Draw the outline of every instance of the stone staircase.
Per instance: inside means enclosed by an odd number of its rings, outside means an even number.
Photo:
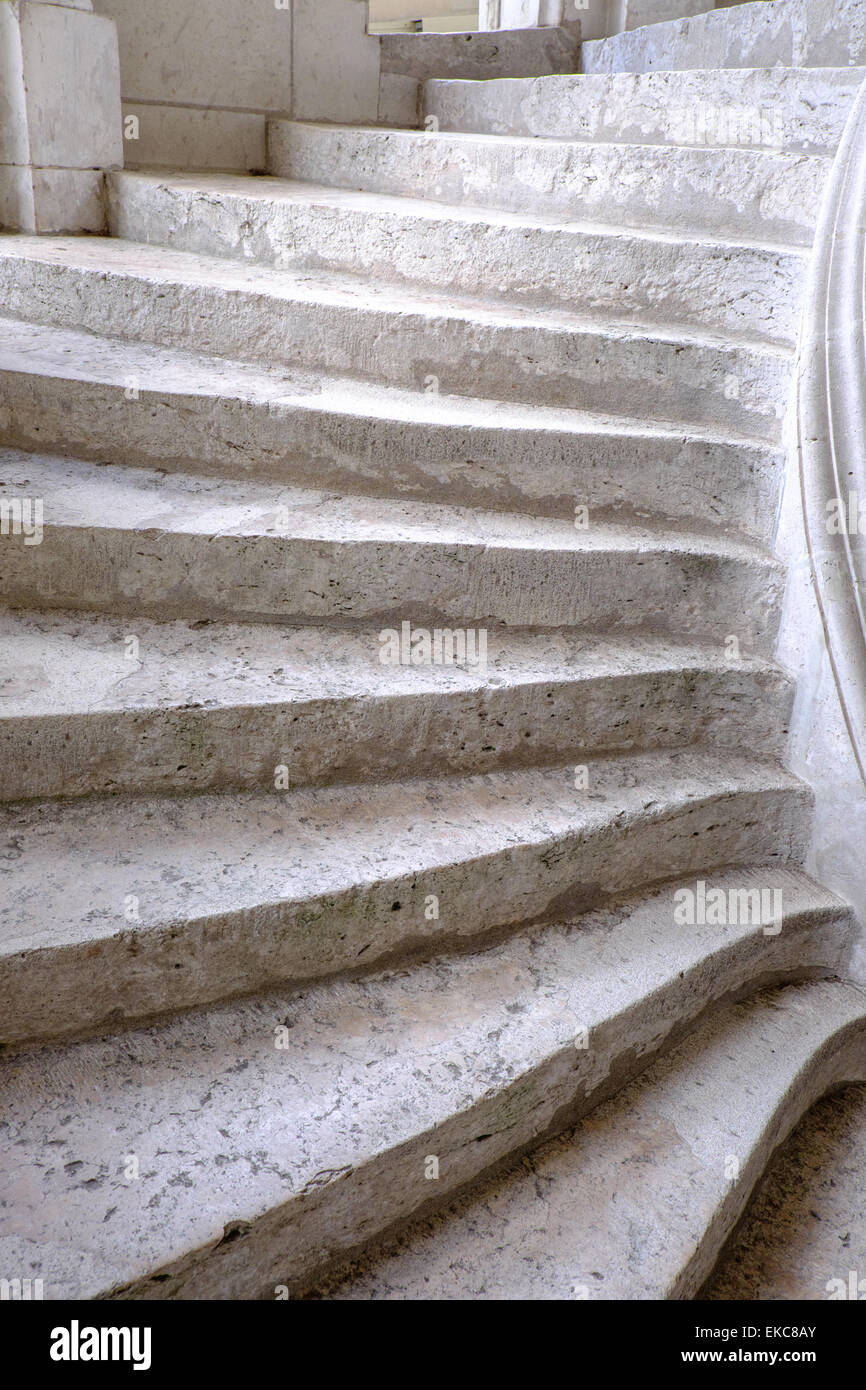
[[[866,44],[783,72],[775,0],[583,46],[594,75],[424,80],[421,113],[437,130],[271,124],[269,177],[130,171],[111,176],[111,238],[5,237],[0,245],[0,502],[40,501],[42,535],[5,535],[0,546],[4,907],[0,916],[0,1264],[59,1298],[684,1298],[696,1294],[774,1150],[805,1110],[831,1087],[866,1076],[866,994],[845,980],[852,913],[802,872],[811,796],[783,766],[792,684],[773,660],[785,571],[771,553],[786,461],[785,423],[811,240],[835,145],[866,68]],[[766,27],[761,70],[689,70],[687,24]],[[383,661],[383,632],[408,632],[484,635],[485,661]],[[676,35],[679,72],[628,71],[642,33],[649,48]],[[738,141],[707,111],[782,109]],[[722,915],[679,910],[714,890]],[[682,122],[703,109],[700,143],[688,143]]]

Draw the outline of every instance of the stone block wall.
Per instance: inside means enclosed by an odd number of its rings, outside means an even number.
[[[0,0],[0,226],[26,231],[103,231],[105,223],[104,170],[122,165],[118,43],[112,19],[94,13],[89,0]]]
[[[96,0],[97,10],[116,21],[119,35],[127,165],[260,171],[266,167],[266,124],[271,115],[343,122],[375,122],[379,111],[379,43],[367,34],[367,0],[207,0],[147,0]]]

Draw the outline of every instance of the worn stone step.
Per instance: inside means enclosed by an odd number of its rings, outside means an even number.
[[[776,988],[713,1018],[565,1136],[536,1151],[511,1172],[485,1186],[403,1241],[399,1248],[318,1292],[327,1299],[466,1300],[651,1300],[695,1298],[775,1150],[811,1106],[833,1088],[866,1078],[866,993],[850,984],[825,981]]]
[[[575,507],[587,507],[596,518],[631,520],[656,516],[699,528],[723,527],[770,542],[785,455],[770,442],[733,439],[711,430],[648,424],[639,420],[557,408],[406,391],[263,364],[249,364],[7,319],[0,321],[0,443],[31,450],[74,454],[82,458],[281,482],[526,512],[534,525],[541,516],[575,519]]]
[[[17,1204],[0,1208],[0,1254],[5,1268],[45,1280],[45,1298],[272,1299],[311,1281],[330,1263],[346,1256],[597,1104],[679,1036],[707,1009],[764,981],[826,975],[837,970],[851,927],[844,907],[801,875],[780,867],[741,869],[709,880],[726,893],[778,888],[784,904],[780,931],[768,935],[760,925],[686,926],[673,921],[675,884],[563,925],[532,929],[488,950],[355,982],[225,1006],[117,1037],[18,1052],[0,1063],[4,1134],[3,1189]],[[780,1056],[755,1054],[745,1089],[760,1096],[762,1075],[808,1052],[819,1019],[831,1035],[840,1010],[819,1008]]]
[[[296,489],[4,451],[0,495],[11,518],[20,512],[23,525],[0,548],[0,595],[12,606],[85,609],[146,617],[350,623],[396,628],[409,618],[418,626],[579,628],[612,634],[640,630],[708,640],[723,648],[734,636],[738,650],[769,650],[778,624],[783,570],[767,552],[743,541],[647,526],[594,523],[581,530],[566,521]]]
[[[276,120],[269,123],[269,172],[280,177],[321,182],[372,193],[431,198],[452,204],[485,205],[519,213],[543,213],[641,228],[676,230],[684,225],[710,235],[727,234],[806,246],[812,243],[821,195],[831,164],[828,156],[741,149],[600,143],[343,126]]]
[[[728,864],[798,860],[804,851],[811,799],[806,787],[779,767],[729,753],[687,748],[476,776],[258,793],[36,802],[0,805],[0,828],[6,847],[6,901],[0,917],[0,997],[3,1043],[114,1026],[131,1019],[373,966],[377,962],[456,946],[535,919],[592,908],[607,895],[631,891],[658,876],[706,872]]]
[[[232,358],[329,372],[398,388],[611,413],[628,412],[639,399],[644,419],[731,431],[740,435],[777,440],[787,399],[791,360],[785,348],[753,345],[661,324],[641,326],[520,307],[505,307],[323,272],[290,272],[238,265],[208,257],[112,239],[12,237],[0,245],[0,293],[8,317]]]
[[[122,238],[285,269],[370,274],[391,282],[429,286],[456,294],[479,294],[509,302],[603,313],[624,320],[662,315],[668,320],[792,345],[798,333],[806,254],[800,249],[699,237],[685,225],[671,233],[620,229],[494,209],[456,208],[425,198],[408,198],[325,187],[279,179],[212,174],[114,173],[109,177],[112,234]]]
[[[866,17],[861,5],[845,0],[762,0],[687,18],[671,20],[581,45],[581,68],[584,73],[664,70],[799,67],[853,67],[866,65]]]
[[[866,1085],[853,1084],[830,1093],[815,1104],[773,1156],[740,1222],[736,1226],[708,1279],[696,1297],[702,1301],[771,1302],[784,1301],[862,1301],[861,1271],[866,1267],[866,1214],[863,1202],[863,1174],[866,1169]]]
[[[421,80],[438,74],[466,80],[505,77],[529,77],[547,73],[578,71],[581,42],[581,27],[578,22],[565,25],[483,32],[392,34],[380,36],[381,72],[387,75],[399,74]]]
[[[422,116],[429,129],[434,120],[442,131],[622,143],[771,149],[808,154],[834,154],[866,69],[862,68],[778,68],[607,73],[474,82],[435,78],[425,83]]]
[[[128,620],[85,613],[0,612],[0,637],[6,670],[0,678],[0,756],[4,769],[0,798],[6,800],[123,791],[140,794],[233,789],[274,790],[279,768],[291,786],[490,771],[507,766],[542,765],[591,753],[669,747],[697,741],[762,757],[783,755],[793,686],[778,668],[757,659],[733,659],[722,649],[646,640],[574,637],[568,634],[490,633],[485,646],[461,654],[459,640],[442,646],[446,664],[385,664],[382,631]],[[420,654],[423,632],[410,624],[403,655]]]

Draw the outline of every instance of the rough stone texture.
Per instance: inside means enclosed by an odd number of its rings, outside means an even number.
[[[481,84],[431,79],[425,84],[421,115],[435,117],[442,131],[571,139],[598,142],[757,147],[805,153],[834,154],[858,88],[866,76],[865,68],[843,69],[746,70],[627,73],[548,77],[522,81],[505,80]]]
[[[866,1166],[866,1086],[848,1088],[817,1103],[776,1155],[745,1217],[726,1247],[715,1271],[699,1293],[703,1300],[827,1300],[833,1291],[827,1287],[834,1280],[841,1280],[850,1299],[850,1272],[854,1271],[857,1284],[866,1277],[866,1209],[863,1176]]]
[[[694,1297],[774,1149],[808,1108],[830,1088],[866,1076],[866,1025],[863,1018],[864,995],[851,986],[819,983],[789,988],[738,1006],[702,1028],[583,1122],[578,1130],[538,1151],[513,1173],[481,1190],[434,1223],[412,1235],[392,1253],[322,1291],[329,1299],[653,1299]]]
[[[862,369],[864,322],[860,288],[865,277],[863,224],[866,205],[866,83],[859,94],[824,196],[805,306],[792,431],[795,436],[779,525],[779,550],[790,566],[790,581],[779,653],[802,677],[791,741],[791,761],[815,782],[820,809],[809,860],[849,895],[862,925],[854,978],[866,981],[866,882],[860,850],[866,825],[866,649],[862,625],[863,523],[855,517],[866,486],[866,405]],[[852,515],[853,523],[838,529],[829,521],[833,498]]]
[[[523,214],[447,206],[440,203],[268,179],[118,173],[110,178],[112,233],[121,238],[285,268],[372,274],[399,283],[418,284],[456,293],[480,294],[509,302],[587,311],[634,322],[656,314],[670,323],[695,323],[764,340],[793,344],[798,330],[805,262],[803,250],[701,238],[683,228],[671,235],[651,228],[631,232]]]
[[[123,791],[164,793],[228,788],[273,789],[277,765],[290,769],[291,786],[492,770],[504,766],[540,765],[591,752],[674,746],[694,741],[764,757],[782,754],[792,689],[778,668],[755,659],[733,660],[717,648],[542,634],[488,634],[486,665],[383,666],[378,629],[358,632],[262,625],[131,621],[80,613],[0,614],[7,670],[0,680],[0,746],[4,763],[3,800]]]
[[[290,110],[292,63],[292,13],[268,3],[256,7],[254,23],[247,0],[209,0],[206,6],[187,0],[121,0],[96,0],[96,9],[116,22],[120,49],[122,93],[125,103],[151,102],[160,104],[254,111]]]
[[[378,1289],[575,1296],[575,1282],[607,1271],[604,1295],[690,1297],[699,1289],[777,1141],[825,1088],[862,1073],[866,996],[838,980],[854,970],[850,912],[799,872],[811,829],[811,792],[776,761],[789,725],[791,687],[767,660],[778,626],[782,570],[769,554],[782,481],[781,450],[771,437],[791,371],[806,257],[850,76],[787,74],[776,82],[793,149],[655,146],[663,97],[768,99],[768,74],[602,81],[624,138],[579,140],[272,124],[272,164],[297,180],[141,175],[112,179],[115,244],[10,239],[0,259],[6,319],[0,322],[0,630],[9,658],[0,680],[5,802],[0,807],[0,1013],[6,1052],[0,1072],[0,1268],[47,1282],[47,1297],[272,1298],[281,1284],[294,1295],[598,1107],[579,1139],[540,1156],[531,1181],[505,1182],[517,1226],[503,1239],[500,1204],[443,1263],[440,1253]],[[373,39],[347,68],[362,0],[297,0],[293,113],[383,122],[386,110],[414,114],[411,76],[389,73],[380,91]],[[382,665],[378,632],[403,623],[489,630],[488,669]],[[673,890],[721,875],[738,899],[778,888],[782,921],[718,928],[680,926]],[[177,111],[181,144],[201,117],[184,94],[186,0],[179,0],[177,62],[159,67],[162,95],[138,92],[144,112]],[[192,158],[239,159],[237,111],[214,92]],[[11,524],[25,500],[45,507],[38,545]],[[742,39],[755,14],[730,10],[725,24]],[[240,56],[240,86],[268,73]]]
[[[104,232],[106,220],[102,170],[123,165],[123,158],[116,30],[112,22],[82,7],[54,5],[24,0],[20,4],[0,4],[0,226],[31,231]]]
[[[641,228],[649,224],[673,230],[684,223],[709,234],[731,234],[807,246],[813,236],[819,196],[829,169],[828,157],[745,150],[581,143],[344,127],[277,121],[269,124],[269,172],[287,178],[321,182],[326,171],[328,184],[381,193],[495,207],[514,212],[545,213]]]
[[[758,3],[738,6],[733,16],[722,10],[676,20],[582,45],[581,62],[583,72],[648,71],[652,69],[771,68],[779,65],[799,67],[840,67],[866,64],[866,9],[851,0],[762,0]]]
[[[791,450],[776,548],[787,564],[787,581],[779,643],[779,658],[797,679],[797,695],[792,719],[788,761],[808,781],[816,793],[816,814],[808,859],[809,869],[853,904],[860,925],[866,923],[866,894],[861,847],[866,841],[866,790],[852,757],[851,745],[827,648],[804,538],[797,451]],[[852,978],[866,983],[866,939],[861,933],[851,968]]]
[[[805,787],[777,768],[746,759],[688,750],[589,762],[586,792],[576,788],[573,767],[504,772],[449,782],[422,780],[373,786],[181,798],[32,803],[0,809],[14,899],[0,919],[4,1042],[77,1031],[345,971],[422,949],[429,951],[568,910],[580,911],[656,877],[661,862],[666,874],[702,876],[720,865],[796,860],[802,852],[810,803]],[[431,893],[439,904],[440,918],[427,918]]]
[[[845,938],[845,916],[809,883],[783,870],[741,871],[736,883],[784,883],[791,915],[777,938],[752,929],[681,929],[671,924],[671,889],[569,926],[547,928],[467,959],[444,960],[381,978],[226,1007],[125,1036],[120,1050],[108,1039],[19,1053],[1,1064],[6,1105],[1,1127],[17,1153],[33,1157],[5,1189],[0,1248],[6,1266],[46,1280],[45,1298],[87,1297],[132,1280],[134,1298],[274,1298],[275,1286],[308,1284],[325,1265],[540,1136],[563,1115],[579,1115],[648,1061],[711,1001],[743,989],[745,980],[833,972]],[[856,1012],[844,987],[812,986],[818,1007],[791,1038],[791,1016],[777,1009],[770,1035],[787,1044],[770,1056],[774,1080]],[[772,1087],[746,1087],[756,1125],[770,1119]],[[425,1158],[440,1157],[439,1180],[425,1181]],[[124,1180],[124,1166],[130,1153],[139,1159],[139,1179]],[[277,1028],[284,1027],[287,1051],[275,1047]],[[574,1045],[582,1028],[588,1029],[589,1047]],[[704,1149],[730,1138],[709,1134]]]
[[[104,245],[79,242],[46,244],[39,240],[11,242],[0,247],[0,289],[7,315],[181,348],[332,372],[413,391],[434,385],[441,393],[626,414],[636,400],[652,403],[641,415],[672,424],[703,425],[735,436],[779,441],[791,367],[789,353],[776,348],[749,346],[700,334],[596,322],[550,311],[543,313],[380,286],[368,279],[214,264],[209,258],[120,242]]]
[[[52,458],[6,452],[0,498],[41,498],[45,515],[43,543],[29,546],[22,534],[0,549],[0,582],[8,602],[19,605],[93,609],[149,616],[378,624],[394,627],[411,616],[417,625],[577,627],[608,634],[647,630],[647,606],[654,615],[649,631],[725,644],[732,633],[741,649],[768,652],[775,638],[782,584],[780,569],[766,552],[738,540],[635,525],[596,524],[582,531],[565,521],[351,496]]]
[[[579,70],[580,41],[586,17],[580,21],[554,27],[522,27],[521,23],[504,26],[495,32],[465,32],[450,34],[383,35],[380,39],[381,71],[379,90],[378,122],[413,128],[419,124],[419,106],[424,81],[432,76],[489,81],[501,77],[519,78],[559,72],[575,72]],[[301,117],[304,113],[295,108],[294,115]],[[324,119],[340,119],[329,113]]]
[[[484,33],[385,35],[380,38],[382,74],[403,74],[419,81],[435,76],[462,79],[516,78],[537,76],[548,73],[577,71],[580,51],[580,27],[578,23],[570,26]]]
[[[575,525],[575,505],[590,507],[586,530],[605,520],[645,526],[654,515],[703,531],[720,527],[768,541],[782,456],[765,445],[727,439],[713,433],[541,407],[392,390],[362,383],[105,339],[83,333],[0,320],[0,440],[23,448],[64,450],[97,463],[121,457],[130,463],[317,487],[329,486],[529,513],[539,538],[538,517],[554,516]]]

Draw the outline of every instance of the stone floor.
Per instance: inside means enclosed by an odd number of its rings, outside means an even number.
[[[826,1286],[831,1279],[848,1280],[851,1269],[857,1271],[859,1280],[866,1276],[866,1086],[851,1086],[817,1104],[778,1152],[745,1217],[726,1248],[701,1297],[716,1300],[819,1300],[828,1298]]]

